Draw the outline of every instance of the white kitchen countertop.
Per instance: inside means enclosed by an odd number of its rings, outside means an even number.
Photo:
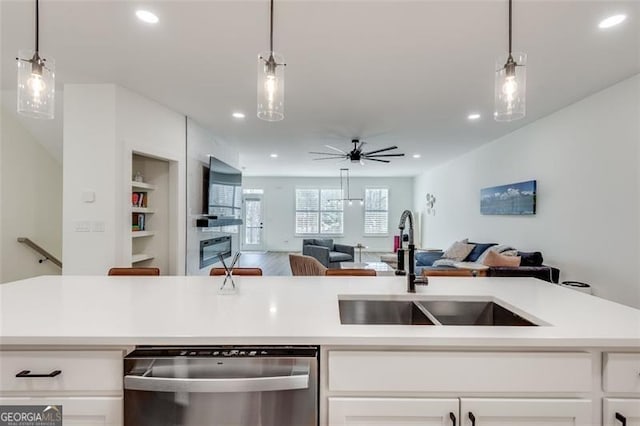
[[[175,345],[236,344],[389,345],[447,347],[579,347],[640,348],[640,310],[635,309],[531,278],[487,278],[431,277],[429,286],[418,286],[416,295],[406,294],[406,277],[235,277],[240,292],[235,295],[221,295],[217,292],[223,277],[183,277],[44,276],[0,285],[0,345],[134,345],[167,344]],[[355,325],[340,325],[337,297],[356,298],[361,296],[374,298],[421,299],[493,299],[528,318],[549,324],[537,327]]]

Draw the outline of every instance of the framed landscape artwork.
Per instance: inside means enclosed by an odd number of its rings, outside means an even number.
[[[536,213],[536,190],[537,184],[535,179],[530,181],[522,182],[499,186],[492,187],[481,189],[481,203],[480,207],[482,215],[532,215]]]

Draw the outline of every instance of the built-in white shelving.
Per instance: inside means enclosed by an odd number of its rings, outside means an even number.
[[[132,213],[142,213],[151,214],[155,213],[155,210],[149,208],[143,207],[132,207]]]
[[[131,238],[149,237],[155,235],[155,232],[151,231],[133,231],[131,236],[133,237]]]
[[[132,257],[132,264],[133,264],[153,259],[154,257],[151,255],[143,253],[139,253],[137,254],[133,254]]]
[[[149,191],[157,189],[157,186],[149,183],[132,181],[131,185],[134,190],[136,189],[140,189]]]

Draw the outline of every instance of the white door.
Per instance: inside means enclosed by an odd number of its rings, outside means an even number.
[[[332,426],[410,426],[455,426],[459,424],[458,415],[459,399],[404,398],[329,398],[328,410],[329,414],[328,424]]]
[[[242,246],[243,250],[251,250],[260,251],[264,250],[264,222],[263,199],[263,194],[243,194],[244,220],[244,233]]]
[[[64,426],[122,426],[123,410],[123,399],[119,397],[2,397],[0,400],[0,406],[15,405],[39,405],[43,406],[56,405],[62,405],[62,418]]]
[[[604,398],[603,415],[603,426],[640,426],[640,399],[620,399]]]
[[[506,399],[498,398],[484,399],[462,398],[461,403],[461,426],[591,426],[595,424],[592,420],[592,409],[590,400],[569,399]]]

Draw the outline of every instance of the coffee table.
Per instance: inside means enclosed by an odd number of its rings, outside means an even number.
[[[377,275],[386,276],[391,276],[395,275],[395,270],[390,266],[386,263],[382,262],[340,262],[340,269],[371,269],[375,270]]]

